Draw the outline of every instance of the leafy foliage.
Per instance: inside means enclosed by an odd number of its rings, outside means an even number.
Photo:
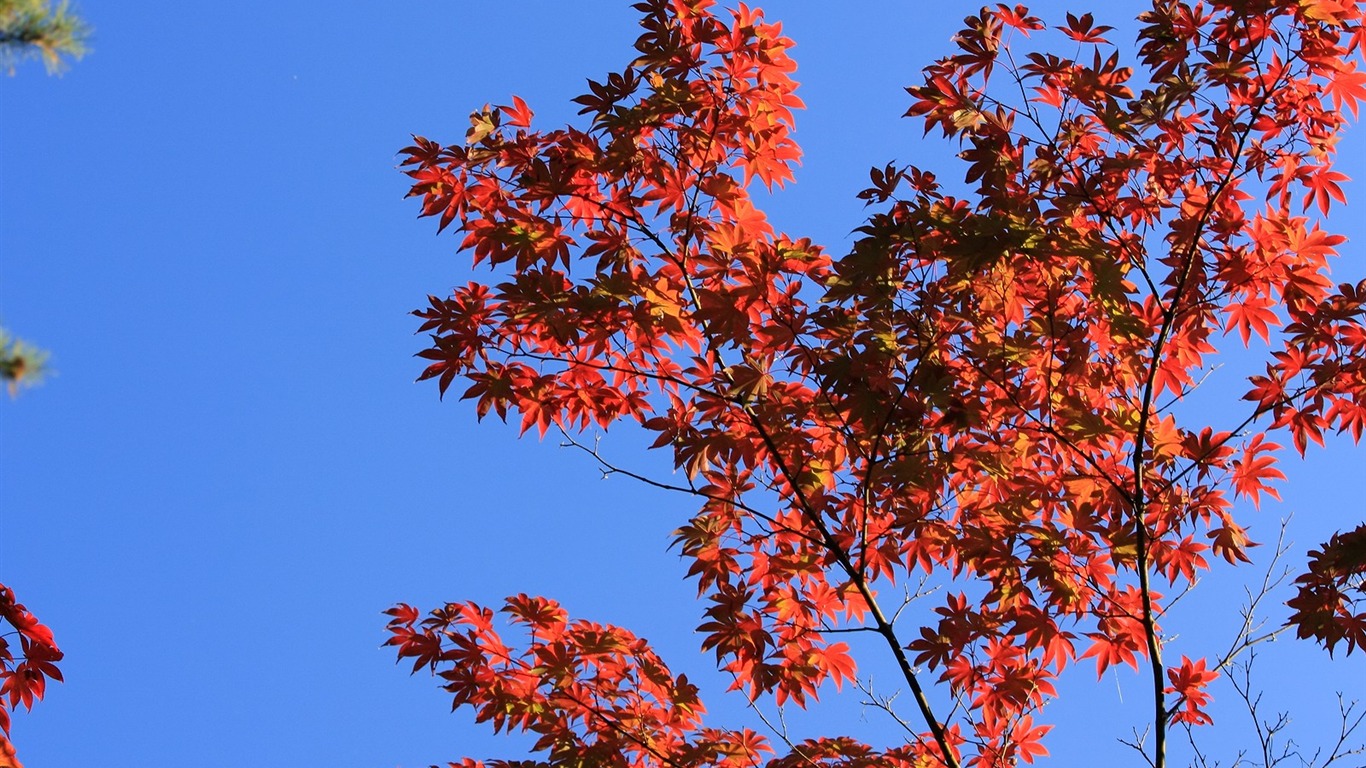
[[[8,739],[10,727],[10,711],[21,705],[28,709],[45,694],[47,679],[62,681],[62,674],[55,664],[64,657],[55,643],[51,630],[40,622],[21,604],[15,601],[14,591],[0,584],[0,628],[6,628],[0,635],[0,760],[18,766],[14,750]],[[18,656],[12,643],[17,636]]]
[[[86,41],[91,33],[87,24],[70,10],[66,0],[54,8],[49,0],[0,0],[0,62],[13,75],[17,61],[33,56],[40,58],[50,74],[61,72],[65,65],[63,57],[81,58],[86,51]]]
[[[15,397],[21,387],[32,386],[42,380],[47,374],[48,353],[20,339],[12,337],[5,329],[0,328],[0,381],[3,381],[11,397]]]
[[[1336,534],[1318,550],[1311,551],[1309,569],[1295,581],[1299,586],[1297,595],[1287,604],[1296,610],[1291,620],[1301,638],[1317,638],[1331,653],[1338,642],[1347,641],[1348,654],[1359,647],[1366,648],[1366,584],[1366,523],[1351,531]]]
[[[771,190],[793,180],[794,65],[780,27],[744,4],[721,11],[709,0],[644,0],[637,59],[576,98],[587,124],[541,132],[523,100],[475,111],[462,146],[419,138],[402,153],[422,213],[461,233],[461,247],[500,276],[489,284],[471,282],[416,313],[432,340],[423,377],[474,401],[477,414],[519,419],[522,431],[575,433],[629,419],[657,436],[701,506],[675,537],[704,602],[703,643],[746,696],[802,705],[857,676],[856,660],[832,632],[858,630],[880,635],[911,692],[924,732],[885,752],[841,736],[792,745],[785,756],[752,732],[702,728],[695,693],[625,629],[570,622],[547,600],[515,597],[503,610],[531,633],[524,646],[505,645],[484,607],[453,603],[425,618],[406,605],[389,612],[398,655],[439,672],[456,702],[498,727],[532,731],[549,765],[1012,765],[1047,755],[1040,717],[1062,671],[1082,660],[1147,670],[1153,690],[1153,764],[1163,766],[1168,724],[1208,725],[1208,685],[1231,659],[1163,661],[1165,594],[1186,591],[1215,559],[1247,563],[1252,543],[1234,501],[1276,497],[1281,431],[1301,454],[1331,429],[1360,439],[1366,416],[1366,281],[1334,285],[1327,264],[1342,241],[1322,221],[1345,197],[1333,160],[1337,140],[1362,99],[1362,4],[1332,0],[1159,1],[1139,17],[1138,49],[1127,58],[1089,13],[1050,29],[1023,6],[983,7],[954,39],[960,51],[927,67],[906,114],[961,144],[968,194],[950,195],[931,172],[914,166],[874,168],[862,197],[872,210],[849,253],[837,259],[807,239],[776,232],[748,192],[755,180]],[[1180,406],[1230,336],[1249,347],[1254,336],[1269,349],[1263,372],[1251,378],[1243,422],[1218,426]],[[1342,611],[1343,593],[1321,589],[1297,617],[1301,635],[1357,647],[1366,617]],[[878,588],[924,575],[954,584],[917,621],[880,602]],[[1027,38],[1055,33],[1072,58],[1036,48],[1008,55]],[[923,688],[930,678],[964,706],[937,714]],[[1320,555],[1310,573],[1331,573]]]

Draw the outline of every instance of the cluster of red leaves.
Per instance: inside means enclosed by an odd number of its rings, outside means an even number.
[[[1324,644],[1331,654],[1337,642],[1346,641],[1349,654],[1358,647],[1366,648],[1366,523],[1352,530],[1334,535],[1317,550],[1311,551],[1308,570],[1297,578],[1298,594],[1287,604],[1296,611],[1291,619],[1300,638],[1313,638]]]
[[[438,672],[455,705],[472,707],[478,722],[489,722],[496,732],[518,729],[540,737],[534,746],[551,764],[638,767],[664,764],[680,768],[708,766],[748,767],[761,765],[773,751],[766,738],[748,729],[733,731],[701,727],[703,708],[695,687],[682,675],[675,677],[642,639],[619,627],[569,620],[561,606],[544,598],[520,595],[507,599],[500,613],[527,636],[523,647],[509,646],[495,627],[495,612],[472,603],[449,604],[424,618],[411,606],[401,605],[389,610],[389,645],[396,646],[400,659],[412,658],[414,672],[425,667]],[[906,768],[916,765],[917,750],[908,748],[885,755],[850,741],[837,739],[804,744],[803,753],[812,758],[861,758],[868,765],[893,765]],[[489,765],[501,768],[518,764],[493,760]],[[466,759],[461,765],[471,768],[482,764]]]
[[[0,766],[6,761],[15,766],[19,766],[8,738],[10,726],[10,711],[21,705],[28,709],[45,694],[47,679],[62,681],[62,675],[56,664],[64,656],[55,643],[51,630],[40,622],[21,604],[16,601],[12,590],[0,583],[0,630],[4,630],[0,637]],[[18,639],[18,658],[12,643],[15,635]]]
[[[1001,54],[1046,25],[1022,6],[983,8],[954,39],[961,51],[928,67],[908,113],[962,143],[969,195],[949,195],[930,172],[914,167],[875,168],[863,197],[874,208],[849,254],[834,260],[810,241],[776,233],[746,191],[754,178],[771,187],[788,181],[799,153],[791,135],[796,83],[782,30],[745,5],[715,13],[711,0],[644,0],[637,60],[578,98],[588,127],[535,132],[525,102],[475,112],[463,147],[418,138],[403,154],[423,214],[463,233],[461,247],[502,275],[496,284],[469,283],[417,313],[433,344],[420,353],[443,394],[459,376],[479,414],[518,415],[523,430],[575,432],[629,418],[657,436],[653,447],[670,450],[700,508],[675,539],[706,602],[702,641],[747,695],[802,704],[857,674],[847,645],[826,639],[832,629],[865,629],[884,638],[928,728],[905,753],[876,753],[840,739],[807,746],[831,764],[1009,765],[1045,754],[1035,716],[1053,695],[1053,679],[1077,659],[1152,668],[1159,725],[1208,722],[1205,687],[1218,671],[1199,658],[1165,670],[1157,578],[1181,591],[1216,557],[1237,565],[1252,545],[1233,503],[1275,494],[1277,446],[1265,434],[1285,429],[1299,452],[1334,428],[1360,438],[1366,415],[1366,282],[1333,286],[1327,264],[1341,240],[1318,222],[1343,196],[1332,154],[1349,112],[1366,96],[1357,53],[1366,41],[1360,4],[1330,0],[1162,1],[1140,16],[1137,76],[1088,13],[1057,28],[1080,56]],[[693,730],[697,704],[678,715],[678,683],[628,691],[656,661],[623,630],[603,630],[618,644],[587,662],[582,640],[562,629],[564,675],[545,678],[540,629],[525,652],[506,651],[473,606],[446,607],[417,629],[412,608],[395,609],[399,653],[442,671],[457,699],[497,725],[543,732],[542,748],[586,750],[613,764],[694,764],[708,748],[745,762],[729,745],[750,738]],[[1254,334],[1272,348],[1264,374],[1253,378],[1246,421],[1223,430],[1171,405],[1196,388],[1220,339],[1236,332],[1246,346]],[[908,639],[876,589],[923,573],[957,584]],[[912,664],[926,665],[965,707],[948,723],[933,712]]]
[[[1173,721],[1195,725],[1212,724],[1214,720],[1202,708],[1210,702],[1212,697],[1205,689],[1220,673],[1208,669],[1206,660],[1202,659],[1194,661],[1183,655],[1181,666],[1167,670],[1168,678],[1171,684],[1164,692],[1176,695],[1178,707],[1174,707]]]

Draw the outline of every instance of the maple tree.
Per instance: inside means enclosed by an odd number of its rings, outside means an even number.
[[[875,167],[861,196],[872,210],[849,253],[837,258],[809,240],[775,231],[749,191],[794,180],[795,65],[780,26],[744,3],[725,10],[710,0],[642,0],[638,58],[577,97],[584,125],[539,131],[523,99],[475,111],[463,144],[418,139],[402,153],[413,197],[497,278],[460,286],[416,313],[431,339],[422,376],[475,402],[476,414],[518,419],[522,432],[562,432],[609,470],[697,498],[699,510],[675,535],[703,602],[702,643],[745,697],[806,706],[829,684],[859,683],[847,632],[878,636],[909,692],[919,725],[906,742],[883,749],[839,735],[780,744],[753,730],[704,726],[698,690],[627,629],[572,619],[550,598],[513,596],[498,610],[464,601],[423,613],[406,603],[390,610],[390,644],[495,729],[532,732],[540,765],[1005,766],[1046,756],[1044,712],[1062,672],[1075,665],[1141,669],[1151,688],[1151,738],[1134,744],[1152,766],[1165,765],[1170,729],[1208,726],[1209,686],[1259,639],[1246,634],[1224,655],[1187,651],[1164,626],[1167,606],[1217,560],[1251,562],[1243,510],[1276,493],[1283,438],[1301,454],[1332,430],[1359,441],[1366,424],[1366,282],[1334,284],[1327,264],[1345,239],[1326,228],[1328,214],[1346,201],[1334,149],[1365,96],[1363,3],[1350,0],[1159,0],[1139,15],[1137,49],[1121,50],[1091,14],[1067,16],[1051,28],[1022,6],[993,5],[967,18],[952,54],[930,65],[910,92],[909,116],[958,143],[967,167],[961,192],[914,165]],[[1290,605],[1297,634],[1350,654],[1366,644],[1364,528],[1336,536],[1313,554]],[[1223,425],[1182,404],[1229,343],[1266,358],[1246,389],[1242,421]],[[683,480],[653,478],[618,466],[573,435],[629,421],[671,454]],[[946,587],[906,605],[886,597],[924,575]]]

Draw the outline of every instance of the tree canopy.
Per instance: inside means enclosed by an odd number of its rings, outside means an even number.
[[[431,340],[422,377],[535,434],[560,433],[605,469],[696,499],[699,511],[675,533],[700,595],[702,644],[748,701],[809,706],[827,684],[864,686],[850,634],[876,637],[909,693],[909,705],[873,698],[908,735],[893,745],[864,744],[842,734],[785,743],[748,729],[704,725],[698,691],[628,629],[571,619],[553,599],[516,595],[497,608],[461,601],[424,613],[406,604],[389,611],[397,654],[439,674],[454,703],[496,728],[534,733],[537,765],[1007,766],[1046,756],[1047,707],[1068,668],[1143,670],[1152,707],[1146,736],[1131,743],[1152,766],[1165,766],[1174,728],[1190,730],[1195,758],[1213,684],[1267,637],[1247,621],[1228,648],[1194,647],[1167,623],[1167,608],[1217,565],[1251,561],[1246,511],[1276,493],[1283,439],[1300,455],[1335,431],[1359,441],[1366,422],[1366,280],[1336,282],[1328,267],[1344,240],[1327,223],[1346,198],[1334,151],[1365,95],[1363,3],[1332,0],[1159,1],[1137,16],[1137,45],[1125,48],[1089,13],[1045,22],[1022,6],[994,5],[966,18],[953,54],[929,65],[909,91],[908,116],[960,146],[961,177],[895,163],[871,169],[858,241],[843,255],[773,227],[751,190],[790,184],[800,152],[792,131],[799,101],[788,37],[756,8],[697,0],[642,0],[637,57],[578,96],[581,124],[541,130],[523,99],[474,111],[462,144],[418,138],[402,153],[415,198],[494,278],[467,283],[415,313]],[[1349,654],[1366,644],[1361,527],[1324,542],[1299,577],[1290,620],[1298,635]],[[1241,389],[1241,417],[1225,424],[1188,405],[1221,353],[1237,346],[1263,360]],[[663,478],[633,471],[579,436],[622,422],[647,430],[679,471]]]

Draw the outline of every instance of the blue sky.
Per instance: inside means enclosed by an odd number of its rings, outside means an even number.
[[[572,614],[625,625],[656,642],[675,669],[702,680],[718,724],[759,723],[718,694],[725,684],[697,651],[695,591],[667,543],[692,503],[599,475],[585,458],[474,417],[473,408],[413,380],[421,368],[410,310],[469,277],[468,259],[407,201],[396,154],[413,133],[459,142],[471,109],[523,95],[545,126],[571,119],[584,80],[624,66],[638,31],[628,2],[408,3],[403,4],[84,2],[78,10],[96,28],[91,54],[58,79],[31,63],[0,85],[0,322],[53,352],[54,378],[0,408],[0,577],[58,634],[67,680],[31,713],[17,714],[12,735],[28,765],[419,766],[463,756],[520,758],[520,740],[492,737],[450,706],[429,678],[410,678],[381,645],[384,607],[542,592],[563,601]],[[794,39],[806,111],[797,120],[806,157],[796,185],[772,201],[778,227],[842,251],[859,220],[867,167],[894,159],[950,170],[948,150],[901,116],[917,69],[945,51],[970,3],[864,2],[835,13],[831,4],[788,1],[762,4]],[[1362,450],[1336,445],[1292,466],[1284,504],[1264,505],[1253,534],[1271,541],[1279,516],[1295,512],[1295,552],[1365,518]],[[1279,643],[1266,653],[1261,681],[1311,723],[1333,712],[1332,680],[1365,679],[1362,656],[1327,665],[1320,653]],[[1070,721],[1054,753],[1137,761],[1112,743],[1128,726],[1104,720],[1123,687],[1131,704],[1143,689],[1119,678],[1097,685],[1084,667],[1057,715]],[[895,738],[891,726],[852,703],[818,721],[880,742]],[[664,457],[641,456],[637,435],[613,435],[608,448],[639,467],[661,467]],[[1365,174],[1359,134],[1342,145],[1350,175]],[[1342,275],[1363,275],[1360,246],[1348,245]],[[1336,225],[1363,241],[1361,218],[1348,213]]]

